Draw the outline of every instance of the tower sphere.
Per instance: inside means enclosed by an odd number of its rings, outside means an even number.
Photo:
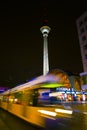
[[[48,26],[42,26],[40,29],[40,30],[42,33],[43,34],[47,33],[47,35],[50,31],[52,29]]]

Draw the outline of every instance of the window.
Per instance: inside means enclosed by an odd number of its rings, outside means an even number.
[[[86,50],[87,48],[87,44],[85,45],[84,46],[84,50]]]
[[[8,102],[9,100],[8,96],[9,97],[8,95],[4,95],[2,101],[4,102]]]
[[[85,59],[87,59],[87,53],[85,56]]]
[[[17,104],[22,104],[22,102],[23,92],[19,91],[21,92],[15,92],[13,96],[11,96],[11,99],[13,99],[13,102]]]
[[[87,31],[87,24],[85,27]]]
[[[81,35],[84,31],[85,33],[85,29],[83,28],[80,29]]]
[[[87,83],[87,75],[83,75],[85,76],[81,76],[81,83],[82,85],[86,85]]]
[[[85,22],[87,22],[87,15],[84,19]]]
[[[80,21],[79,24],[80,28],[82,26],[83,22],[84,21]]]
[[[84,36],[86,35],[82,36],[82,41],[85,41],[86,40],[86,36]]]

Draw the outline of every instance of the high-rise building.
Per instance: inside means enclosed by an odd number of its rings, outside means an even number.
[[[78,35],[79,39],[80,47],[81,51],[82,61],[84,72],[86,72],[87,70],[87,12],[84,12],[84,14],[78,18],[76,22],[77,26]]]
[[[80,47],[82,59],[83,68],[84,72],[80,73],[81,78],[81,82],[82,90],[86,90],[87,88],[87,11],[83,13],[76,21],[77,26],[77,30],[78,34]]]

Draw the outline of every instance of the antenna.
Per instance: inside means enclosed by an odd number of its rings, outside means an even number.
[[[48,25],[47,14],[47,10],[48,9],[44,8],[44,15],[43,24],[41,28],[40,29],[40,30],[43,35],[43,75],[46,75],[49,71],[49,63],[48,50],[48,39],[47,41],[48,35],[51,29]]]

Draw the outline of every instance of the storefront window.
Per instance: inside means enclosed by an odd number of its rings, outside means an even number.
[[[81,85],[86,85],[87,83],[87,75],[85,75],[81,77]]]

